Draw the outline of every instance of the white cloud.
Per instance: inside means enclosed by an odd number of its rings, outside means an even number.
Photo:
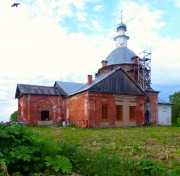
[[[178,0],[168,0],[174,3],[176,7],[178,7],[179,9],[180,5],[180,1]]]
[[[78,21],[85,21],[86,19],[86,15],[87,17],[86,13],[82,12],[78,11],[80,12],[77,12],[76,16],[77,16]]]
[[[94,8],[95,11],[102,11],[104,8],[104,6],[102,5],[96,5]]]
[[[153,58],[152,63],[153,61],[153,68],[152,66],[153,72],[152,71],[153,77],[153,79],[155,84],[171,85],[180,83],[180,77],[179,79],[180,72],[179,68],[180,62],[179,48],[180,44],[180,40],[174,39],[175,40],[169,39],[163,38],[165,39],[159,39],[155,45],[153,52]]]
[[[179,76],[180,72],[178,68],[180,56],[179,55],[178,46],[180,46],[180,40],[176,39],[177,40],[173,40],[164,36],[162,37],[159,35],[160,29],[166,25],[165,21],[162,21],[163,11],[158,10],[153,7],[148,3],[140,4],[130,0],[128,4],[120,1],[119,7],[121,7],[124,11],[124,15],[123,22],[127,24],[127,30],[128,28],[127,34],[131,35],[128,43],[129,48],[133,50],[137,55],[144,50],[147,49],[147,51],[152,51],[152,84],[159,84],[164,85],[168,84],[171,85],[175,82],[180,82]]]
[[[42,85],[46,85],[53,86],[55,80],[73,81],[82,82],[86,81],[87,74],[94,74],[100,66],[100,63],[102,59],[100,54],[104,52],[103,46],[107,47],[109,41],[100,36],[89,36],[82,33],[67,33],[66,30],[53,20],[47,17],[52,11],[46,10],[46,7],[40,7],[40,3],[34,2],[33,9],[29,9],[28,7],[21,3],[21,7],[12,9],[14,10],[9,10],[9,5],[0,17],[1,25],[0,32],[1,44],[0,58],[3,58],[3,62],[1,62],[0,68],[1,82],[2,84],[0,88],[1,89],[0,98],[2,116],[6,116],[6,120],[17,108],[17,100],[14,100],[15,90],[18,83]],[[77,2],[76,7],[81,10],[75,12],[80,15],[78,16],[79,20],[84,20],[86,13],[82,12],[83,4]],[[73,13],[67,3],[64,8],[70,10],[67,15],[72,15]],[[101,31],[101,26],[97,23],[93,21],[93,25]],[[57,12],[56,10],[55,16],[60,13],[62,13],[62,17],[64,12]],[[68,1],[70,2],[75,3],[74,1]],[[53,6],[49,8],[53,9]]]
[[[5,90],[1,88],[1,90],[0,94],[1,100],[7,99],[7,95],[8,96],[6,91]]]
[[[86,0],[68,0],[61,2],[65,5],[73,4],[76,8],[81,10],[84,9],[85,5],[85,3],[88,1]]]
[[[134,33],[133,37],[137,37],[133,40],[137,41],[135,40],[139,38],[144,38],[144,40],[148,41],[154,39],[157,35],[158,30],[164,26],[166,24],[161,19],[163,12],[159,10],[154,9],[147,3],[139,4],[133,1],[128,1],[128,3],[122,2],[119,3],[119,8],[121,7],[123,10],[124,15],[123,22],[124,22],[128,25],[128,29],[133,35]],[[120,18],[118,18],[117,21],[120,21]],[[116,10],[119,11],[120,11],[120,9]],[[150,33],[150,37],[149,35]]]
[[[30,19],[38,17],[48,18],[52,20],[53,21],[63,21],[64,19],[64,17],[73,17],[77,16],[78,19],[82,20],[83,17],[85,17],[85,10],[86,2],[90,1],[88,0],[44,0],[36,0],[32,1],[26,0],[22,0],[18,9],[18,13],[22,15],[27,17]]]

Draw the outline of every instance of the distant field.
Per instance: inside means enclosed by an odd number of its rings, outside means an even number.
[[[115,154],[125,159],[151,159],[163,163],[170,168],[175,168],[180,167],[180,127],[168,126],[167,127],[161,126],[136,127],[109,128],[95,128],[87,129],[68,127],[55,127],[28,127],[32,130],[39,133],[50,136],[58,142],[62,143],[78,145],[79,147],[87,150],[94,151],[102,150],[110,154]]]

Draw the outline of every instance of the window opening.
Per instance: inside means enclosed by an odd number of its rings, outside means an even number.
[[[116,120],[118,120],[122,121],[123,119],[123,106],[121,105],[116,105]]]
[[[102,118],[103,120],[107,120],[108,118],[108,105],[102,105]]]
[[[135,106],[130,106],[129,109],[129,118],[130,120],[134,120],[135,118]]]
[[[49,119],[49,111],[41,111],[41,120],[44,121],[48,121]]]

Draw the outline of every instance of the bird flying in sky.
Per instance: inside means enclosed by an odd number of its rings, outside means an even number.
[[[21,4],[20,3],[16,3],[15,1],[14,5],[13,3],[11,7],[17,7]]]

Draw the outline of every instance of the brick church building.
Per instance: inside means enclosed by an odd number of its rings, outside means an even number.
[[[158,107],[158,92],[153,90],[151,87],[151,73],[150,60],[151,62],[150,53],[145,52],[142,59],[127,47],[127,41],[129,38],[125,33],[127,29],[125,24],[121,22],[117,27],[117,35],[114,39],[116,42],[116,48],[109,54],[105,60],[102,60],[102,67],[96,72],[94,80],[91,74],[87,78],[87,83],[81,83],[56,81],[52,87],[44,86],[21,84],[17,85],[15,96],[18,100],[18,121],[33,125],[55,125],[63,121],[67,121],[81,127],[109,127],[132,126],[139,126],[148,124],[157,125]]]

